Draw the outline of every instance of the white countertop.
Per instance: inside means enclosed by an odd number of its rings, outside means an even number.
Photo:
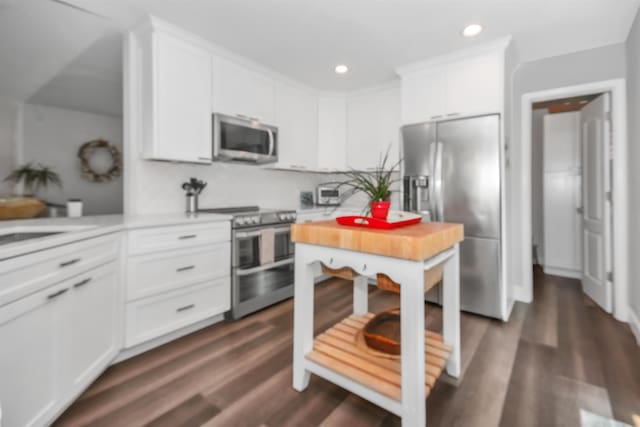
[[[76,218],[40,218],[21,220],[0,221],[0,235],[21,232],[55,232],[62,231],[62,233],[0,245],[0,260],[65,244],[127,229],[135,229],[151,227],[194,224],[227,221],[232,219],[230,215],[201,213],[193,215],[179,214],[132,216],[116,215],[88,216]]]

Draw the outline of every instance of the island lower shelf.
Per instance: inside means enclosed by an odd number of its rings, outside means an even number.
[[[361,384],[389,398],[400,401],[401,395],[401,371],[400,360],[376,355],[364,348],[358,342],[358,333],[375,314],[369,313],[363,316],[351,315],[316,337],[312,351],[306,355],[307,359],[330,370]],[[442,335],[429,331],[425,331],[425,378],[426,396],[428,396],[444,368],[451,352],[451,348],[443,343]]]

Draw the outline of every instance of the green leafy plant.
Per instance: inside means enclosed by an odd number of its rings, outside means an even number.
[[[21,182],[23,183],[25,194],[33,196],[42,188],[46,188],[52,185],[60,187],[62,186],[62,182],[60,176],[49,167],[38,163],[36,167],[32,163],[28,163],[19,167],[9,174],[4,180],[17,184]]]
[[[377,167],[372,171],[360,171],[353,169],[342,174],[346,176],[347,180],[339,183],[338,188],[347,186],[346,199],[357,193],[365,193],[371,201],[388,201],[393,191],[391,187],[400,180],[392,178],[402,160],[398,160],[395,164],[389,166],[389,158],[390,146],[384,155],[381,155]]]

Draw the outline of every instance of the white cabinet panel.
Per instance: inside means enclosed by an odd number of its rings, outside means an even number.
[[[318,169],[327,171],[336,170],[342,170],[346,169],[346,96],[320,96],[318,100]]]
[[[64,330],[60,322],[61,298],[47,298],[64,289],[63,285],[39,292],[0,308],[0,342],[2,346],[0,353],[0,403],[2,407],[2,422],[4,426],[33,426],[48,425],[60,399],[60,393],[58,377],[58,369],[62,357],[60,340]]]
[[[276,87],[276,124],[278,128],[278,167],[296,169],[314,169],[317,165],[318,137],[318,102],[316,94],[279,82]]]
[[[169,251],[157,252],[149,254],[129,257],[127,265],[127,297],[129,301],[145,297],[209,279],[230,275],[231,253],[230,242],[226,242],[193,248]]]
[[[445,88],[446,96],[444,105],[445,109],[440,113],[447,118],[455,117],[459,115],[468,115],[500,112],[503,108],[504,80],[503,61],[499,56],[491,55],[468,59],[446,67],[446,84]]]
[[[273,80],[268,77],[222,57],[214,56],[213,61],[213,90],[212,94],[213,112],[253,119],[269,124],[275,124],[275,86]]]
[[[444,116],[446,108],[446,70],[440,67],[405,76],[402,79],[402,122],[405,124],[417,123],[432,120],[440,119]]]
[[[126,343],[128,347],[163,335],[194,323],[228,311],[230,307],[230,278],[226,277],[207,281],[202,283],[133,302],[127,305],[127,324]]]
[[[392,166],[396,164],[399,158],[400,116],[400,98],[399,89],[393,88],[349,97],[347,109],[347,163],[350,168],[361,170],[369,170],[374,169],[388,150],[390,155],[386,166]]]
[[[150,29],[150,34],[141,35],[142,48],[147,54],[142,56],[147,60],[143,63],[141,80],[143,84],[143,114],[146,132],[144,144],[144,156],[149,159],[207,163],[211,162],[212,155],[211,130],[211,87],[212,83],[211,56],[208,50],[174,33],[164,32],[160,29]]]
[[[66,302],[65,331],[66,341],[65,345],[67,355],[63,361],[66,366],[63,384],[75,391],[80,391],[96,378],[119,351],[117,334],[119,321],[116,316],[121,316],[124,312],[118,309],[119,286],[120,282],[118,278],[119,272],[114,262],[82,274],[70,282],[70,294]]]
[[[216,223],[192,225],[185,225],[162,227],[156,227],[143,229],[133,230],[128,233],[129,255],[156,252],[166,250],[186,248],[202,245],[220,242],[230,241],[231,237],[231,227],[230,220]]]

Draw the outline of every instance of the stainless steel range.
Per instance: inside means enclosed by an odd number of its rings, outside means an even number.
[[[232,230],[232,256],[231,275],[232,279],[231,310],[225,315],[229,319],[236,319],[293,296],[294,270],[294,247],[290,237],[290,224],[296,221],[296,212],[291,210],[264,210],[256,206],[207,209],[200,209],[199,212],[222,213],[233,215]]]

